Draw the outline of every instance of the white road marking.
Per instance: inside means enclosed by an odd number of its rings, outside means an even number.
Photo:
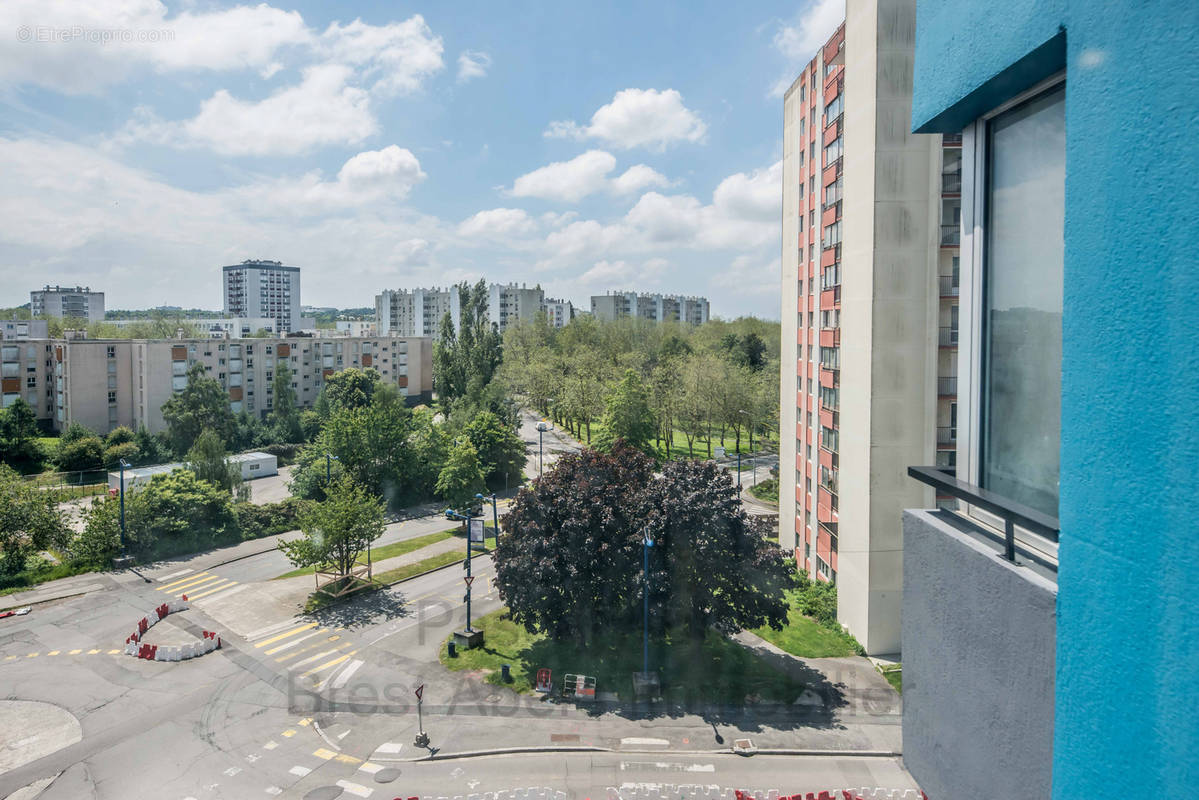
[[[361,785],[347,780],[341,779],[336,782],[336,785],[340,787],[346,791],[359,797],[368,797],[373,793],[373,789]]]
[[[168,574],[157,579],[158,582],[166,582],[173,578],[179,577],[193,572],[193,569],[187,568]]]
[[[299,777],[304,777],[308,775],[311,771],[311,769],[306,767],[297,765],[292,767],[289,771],[290,774],[296,775]]]
[[[383,769],[383,766],[368,761],[359,766],[359,770],[367,773],[373,775]]]
[[[264,791],[269,795],[276,796],[282,793],[283,790],[279,787],[275,786],[268,786]]]
[[[376,748],[376,753],[394,754],[400,752],[404,744],[397,742],[385,742]]]
[[[352,676],[363,664],[363,660],[355,659],[348,664],[347,667],[340,672],[332,683],[332,688],[336,690],[342,688]]]
[[[631,737],[621,738],[621,745],[642,746],[669,746],[669,740],[657,738]]]
[[[318,629],[300,637],[271,648],[265,651],[265,654],[268,655],[283,651],[300,643],[314,636],[327,632],[327,629]]]
[[[309,657],[293,664],[291,670],[305,664],[329,655],[336,652],[337,648],[333,648]]]
[[[245,637],[247,641],[253,641],[257,639],[288,628],[294,627],[298,624],[296,619],[292,619],[284,622],[273,624],[249,633]]]
[[[214,599],[220,599],[222,600],[237,593],[249,588],[251,584],[239,584],[241,585],[236,585],[231,588],[220,590],[220,594],[219,598],[211,598]]]
[[[223,774],[230,777],[234,776],[240,772],[242,768],[236,767],[230,767],[229,769],[225,770]]]
[[[263,745],[263,749],[272,750],[278,747],[278,743],[272,740]]]
[[[620,766],[621,771],[653,769],[677,772],[700,773],[715,773],[715,764],[701,764],[693,763],[689,764],[670,762],[647,762],[621,761]]]
[[[257,754],[249,754],[245,756],[245,757],[248,762],[253,763],[261,758],[261,756]]]

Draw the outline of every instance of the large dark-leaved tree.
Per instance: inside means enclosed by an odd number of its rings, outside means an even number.
[[[504,532],[497,546],[497,584],[514,620],[531,630],[540,630],[555,638],[587,642],[612,625],[627,625],[636,602],[641,564],[641,497],[653,474],[654,462],[641,453],[618,443],[610,455],[590,450],[562,456],[555,467],[518,494],[510,512],[502,519]]]
[[[767,538],[772,526],[762,519],[748,515],[742,506],[735,483],[729,473],[710,461],[679,460],[665,463],[661,475],[650,483],[642,498],[647,530],[654,543],[650,551],[650,601],[651,625],[657,629],[686,633],[691,639],[701,638],[709,628],[726,634],[767,625],[780,629],[786,622],[787,607],[782,593],[793,581],[794,564],[788,565],[784,552]]]

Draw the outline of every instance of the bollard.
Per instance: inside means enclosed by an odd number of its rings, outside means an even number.
[[[447,650],[449,658],[457,658],[457,650],[455,642],[449,641],[447,644]]]
[[[506,663],[502,665],[502,679],[504,683],[511,683],[512,681],[511,673],[509,664]]]

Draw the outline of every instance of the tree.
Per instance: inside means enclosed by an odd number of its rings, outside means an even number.
[[[61,433],[59,439],[59,448],[68,445],[85,438],[94,438],[98,435],[77,421],[72,421]]]
[[[111,471],[119,468],[121,460],[132,466],[138,463],[140,454],[136,442],[130,441],[112,445],[104,449],[103,458],[104,468]]]
[[[489,291],[486,282],[482,279],[472,286],[465,283],[459,284],[460,322],[456,331],[449,311],[444,315],[440,323],[439,339],[434,346],[434,387],[441,399],[448,404],[462,397],[478,396],[491,381],[502,360],[501,337],[488,318]]]
[[[384,530],[383,500],[344,476],[332,485],[324,502],[310,505],[301,518],[301,528],[304,538],[279,542],[279,548],[297,568],[317,567],[334,571],[342,577],[349,576],[361,557]]]
[[[118,445],[134,442],[136,436],[134,432],[126,426],[118,426],[108,433],[104,441],[106,449]]]
[[[239,538],[239,529],[229,493],[210,482],[200,480],[189,469],[177,469],[171,473],[155,475],[150,482],[134,493],[126,492],[126,522],[131,551],[143,557],[156,557],[200,551]],[[117,504],[120,498],[112,498],[101,502]]]
[[[138,449],[136,465],[151,464],[160,464],[166,462],[170,457],[169,446],[163,434],[151,434],[145,426],[141,425],[135,435],[134,441]]]
[[[19,397],[7,408],[0,410],[0,463],[5,463],[19,469],[32,471],[40,467],[44,455],[38,441],[39,433],[35,410],[23,399]]]
[[[328,376],[325,380],[324,393],[331,409],[355,409],[369,406],[375,391],[380,387],[381,375],[373,368],[369,367],[364,369],[354,368],[346,369]],[[276,375],[276,386],[278,386],[278,375]],[[278,397],[278,388],[274,391]],[[287,388],[290,390],[290,381]]]
[[[771,526],[757,518],[751,518],[741,505],[735,484],[728,472],[709,461],[678,460],[666,463],[659,478],[650,483],[644,495],[646,527],[652,538],[650,613],[655,627],[688,633],[691,638],[702,638],[709,628],[726,634],[767,624],[780,629],[786,622],[787,606],[783,594],[793,580],[794,568],[768,537]]]
[[[438,477],[435,488],[438,495],[448,503],[451,508],[464,511],[475,504],[476,494],[482,492],[486,487],[478,453],[468,437],[462,435],[451,448],[447,459]]]
[[[506,479],[513,484],[520,482],[526,461],[526,450],[524,441],[518,435],[514,427],[503,422],[491,411],[484,411],[477,414],[465,428],[464,433],[476,450],[485,481],[492,487],[502,486]]]
[[[196,439],[194,444],[187,454],[187,466],[199,480],[206,481],[229,493],[239,500],[248,500],[249,490],[243,479],[240,466],[228,460],[224,444],[214,431],[205,430]]]
[[[64,547],[71,532],[56,507],[53,494],[42,490],[21,479],[18,472],[0,463],[0,574],[10,576],[24,570],[27,557],[47,549]]]
[[[203,430],[208,429],[213,431],[225,442],[230,441],[234,426],[234,416],[229,406],[228,395],[217,380],[207,376],[205,366],[199,362],[195,362],[187,369],[187,384],[181,392],[168,399],[162,406],[162,413],[168,427],[168,437],[176,455],[186,454]]]
[[[603,430],[596,440],[596,447],[603,451],[611,451],[618,440],[622,440],[631,447],[646,451],[655,434],[654,416],[649,404],[648,394],[641,380],[632,369],[626,370],[623,380],[608,394],[604,415],[602,419]]]
[[[498,588],[514,619],[531,632],[542,631],[553,638],[589,641],[606,626],[627,624],[635,613],[637,577],[641,567],[641,496],[652,477],[655,462],[637,450],[619,444],[610,455],[591,450],[564,455],[547,473],[521,490],[502,522],[506,535],[499,539],[496,556]]]
[[[104,443],[98,436],[91,435],[69,441],[60,440],[56,461],[59,470],[67,472],[97,470],[102,469],[104,465]]]
[[[292,373],[286,361],[281,360],[276,367],[272,381],[273,395],[273,406],[270,416],[273,438],[278,442],[297,443],[305,440],[299,412],[296,405],[295,393],[292,387]],[[333,375],[330,380],[337,376]]]

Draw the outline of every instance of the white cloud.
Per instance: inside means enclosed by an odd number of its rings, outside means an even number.
[[[517,178],[510,193],[517,197],[532,197],[569,202],[575,202],[588,195],[603,190],[607,185],[606,175],[616,167],[616,159],[606,151],[594,150],[583,153],[569,161],[552,163]]]
[[[625,149],[640,147],[663,149],[668,145],[684,141],[697,142],[703,139],[707,129],[705,124],[696,113],[684,106],[681,94],[676,90],[635,89],[631,88],[618,91],[612,101],[597,110],[588,125],[581,126],[573,121],[554,121],[543,135],[553,138],[599,139],[614,147]]]
[[[479,212],[462,222],[458,227],[459,234],[472,238],[498,238],[517,237],[529,234],[536,230],[537,224],[523,209],[497,208]]]
[[[426,177],[415,155],[407,149],[392,145],[380,150],[362,152],[348,160],[338,172],[338,183],[354,194],[377,196],[383,194],[399,198],[406,197],[411,187]]]
[[[467,50],[461,53],[458,58],[458,72],[457,79],[458,83],[464,83],[474,78],[485,76],[492,63],[491,57],[486,52]]]
[[[776,222],[781,218],[782,162],[778,161],[769,168],[757,170],[750,174],[737,173],[724,179],[718,186],[713,195],[714,204],[723,215],[732,218],[768,222]]]
[[[387,95],[417,91],[425,79],[441,70],[444,66],[442,55],[444,49],[442,38],[433,34],[421,15],[415,15],[407,20],[380,26],[369,25],[358,19],[344,26],[334,21],[322,34],[318,50],[335,63],[350,64],[360,69],[362,81],[372,81],[371,90]]]
[[[781,279],[780,260],[777,256],[763,260],[744,254],[736,257],[726,267],[715,274],[712,280],[713,285],[719,287],[724,291],[742,295],[752,295],[771,296],[777,298]]]
[[[650,187],[665,187],[670,185],[670,181],[663,175],[644,164],[638,164],[631,167],[618,177],[612,180],[611,185],[612,191],[618,194],[632,194]]]
[[[156,0],[82,0],[48,3],[43,0],[6,0],[0,4],[0,28],[9,39],[0,50],[0,85],[32,84],[67,94],[91,93],[136,74],[145,66],[157,71],[259,69],[267,72],[281,50],[291,46],[310,45],[314,38],[298,12],[280,10],[264,3],[209,12],[185,11],[169,18],[167,6]],[[133,40],[111,39],[112,32],[128,32]],[[19,34],[28,29],[29,40],[23,40]]]
[[[771,88],[770,96],[781,97],[793,82],[799,69],[815,57],[818,49],[822,47],[845,19],[845,0],[811,0],[810,4],[798,14],[794,22],[781,25],[774,35],[773,45],[787,60],[787,69]]]
[[[136,109],[134,118],[112,140],[119,145],[142,141],[185,147],[206,147],[225,155],[250,156],[299,154],[321,146],[357,144],[379,132],[379,125],[371,109],[368,91],[347,84],[352,74],[349,66],[325,64],[308,68],[299,84],[282,89],[259,101],[240,100],[222,88],[201,104],[199,113],[191,119],[179,122],[159,120],[144,109]]]

